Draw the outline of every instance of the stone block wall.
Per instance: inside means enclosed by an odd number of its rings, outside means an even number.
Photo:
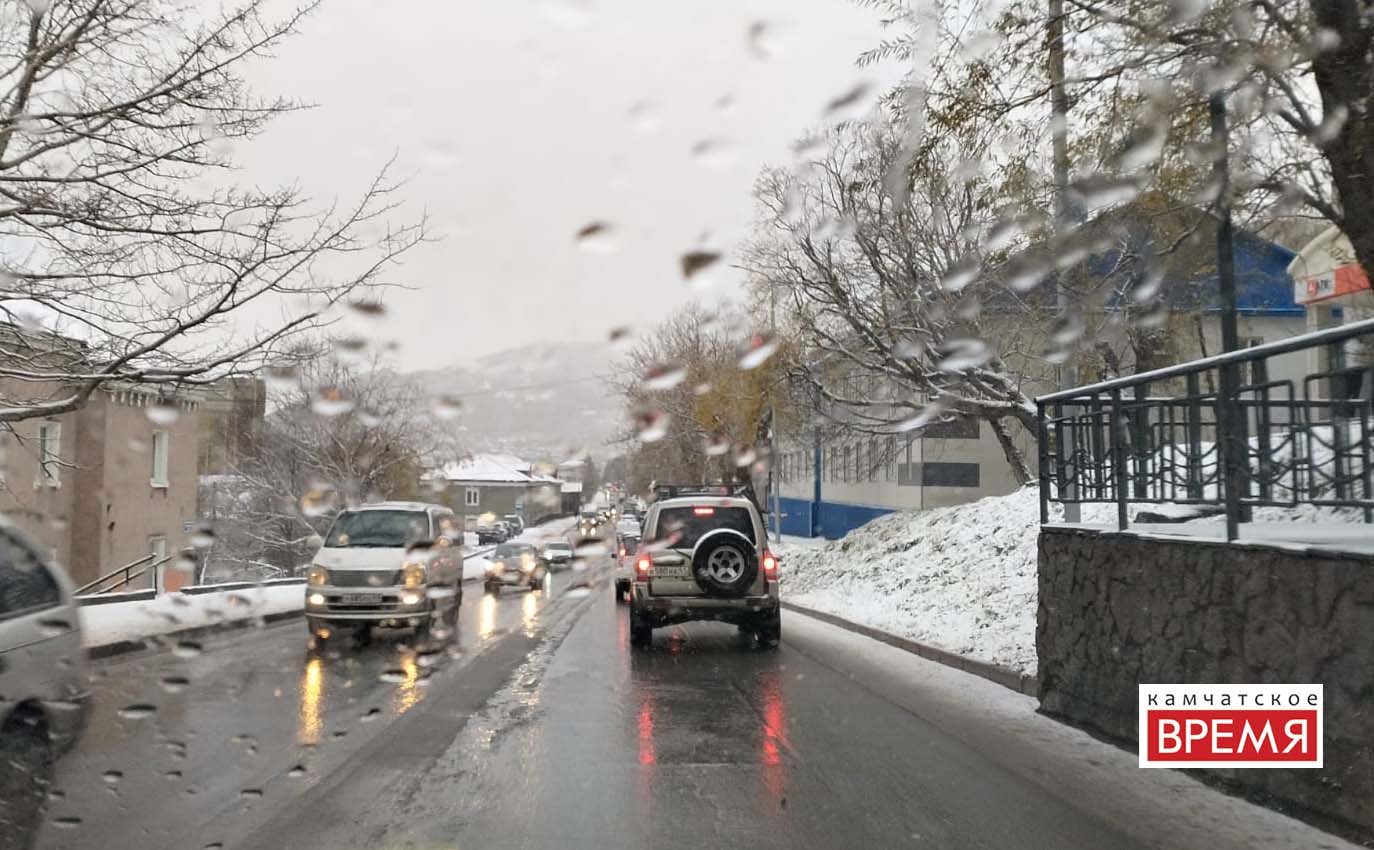
[[[1319,683],[1324,685],[1324,770],[1216,770],[1218,775],[1245,788],[1374,835],[1374,557],[1215,542],[1154,539],[1127,533],[1046,527],[1039,537],[1037,642],[1041,709],[1117,739],[1137,740],[1137,686],[1142,683]]]

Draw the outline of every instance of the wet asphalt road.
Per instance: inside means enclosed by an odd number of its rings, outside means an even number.
[[[341,850],[348,848],[849,848],[853,847],[1092,848],[1270,846],[1238,833],[1213,844],[1209,810],[1189,815],[1205,841],[1155,833],[1173,814],[1164,804],[1111,794],[1082,757],[1048,764],[1033,737],[1044,737],[1033,714],[1023,730],[980,716],[960,695],[936,694],[933,678],[964,676],[941,668],[930,681],[888,678],[875,650],[798,617],[784,617],[784,644],[775,652],[751,646],[723,624],[694,624],[657,631],[651,650],[629,650],[625,609],[612,600],[607,559],[582,573],[558,573],[546,591],[486,597],[467,584],[454,651],[419,657],[405,645],[405,632],[333,659],[306,655],[301,621],[224,634],[193,659],[155,653],[103,663],[92,725],[78,750],[62,761],[41,848],[191,848]],[[149,718],[121,717],[116,709],[139,701],[157,704]]]

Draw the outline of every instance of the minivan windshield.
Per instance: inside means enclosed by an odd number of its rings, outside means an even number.
[[[429,538],[428,515],[422,511],[394,510],[366,510],[362,511],[344,511],[337,517],[324,542],[326,548],[361,548],[402,548]]]

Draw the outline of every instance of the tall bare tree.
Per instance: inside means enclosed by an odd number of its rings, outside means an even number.
[[[249,63],[267,60],[316,6],[313,1],[278,18],[268,15],[266,0],[245,0],[212,12],[203,4],[173,0],[0,0],[0,320],[43,324],[83,343],[74,356],[68,340],[49,350],[30,333],[24,345],[0,347],[0,384],[0,423],[75,410],[104,382],[196,383],[255,367],[290,350],[293,338],[327,323],[336,304],[375,296],[391,263],[423,238],[423,224],[391,225],[398,186],[384,168],[350,201],[316,207],[295,188],[237,188],[230,183],[232,145],[252,140],[275,118],[298,108],[298,103],[254,95],[242,75]]]

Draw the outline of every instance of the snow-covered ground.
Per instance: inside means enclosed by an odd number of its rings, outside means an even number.
[[[301,609],[304,603],[304,585],[290,584],[261,586],[248,589],[193,595],[178,593],[163,594],[153,599],[83,606],[79,607],[84,646],[92,647],[200,627],[261,618],[271,615]]]
[[[784,599],[925,644],[1033,674],[1037,671],[1034,636],[1037,601],[1037,538],[1039,531],[1038,489],[1029,486],[1007,496],[987,498],[959,506],[893,514],[879,518],[839,540],[817,545],[804,539],[784,538],[782,557]],[[1327,510],[1305,505],[1292,509],[1263,508],[1254,512],[1266,539],[1283,538],[1273,525],[1287,522],[1297,540],[1313,536],[1313,530],[1360,521],[1359,512]],[[1215,537],[1216,520],[1205,519],[1150,528],[1154,532]],[[1115,527],[1115,504],[1082,505],[1082,524]],[[1063,518],[1059,506],[1052,506],[1051,522]]]

